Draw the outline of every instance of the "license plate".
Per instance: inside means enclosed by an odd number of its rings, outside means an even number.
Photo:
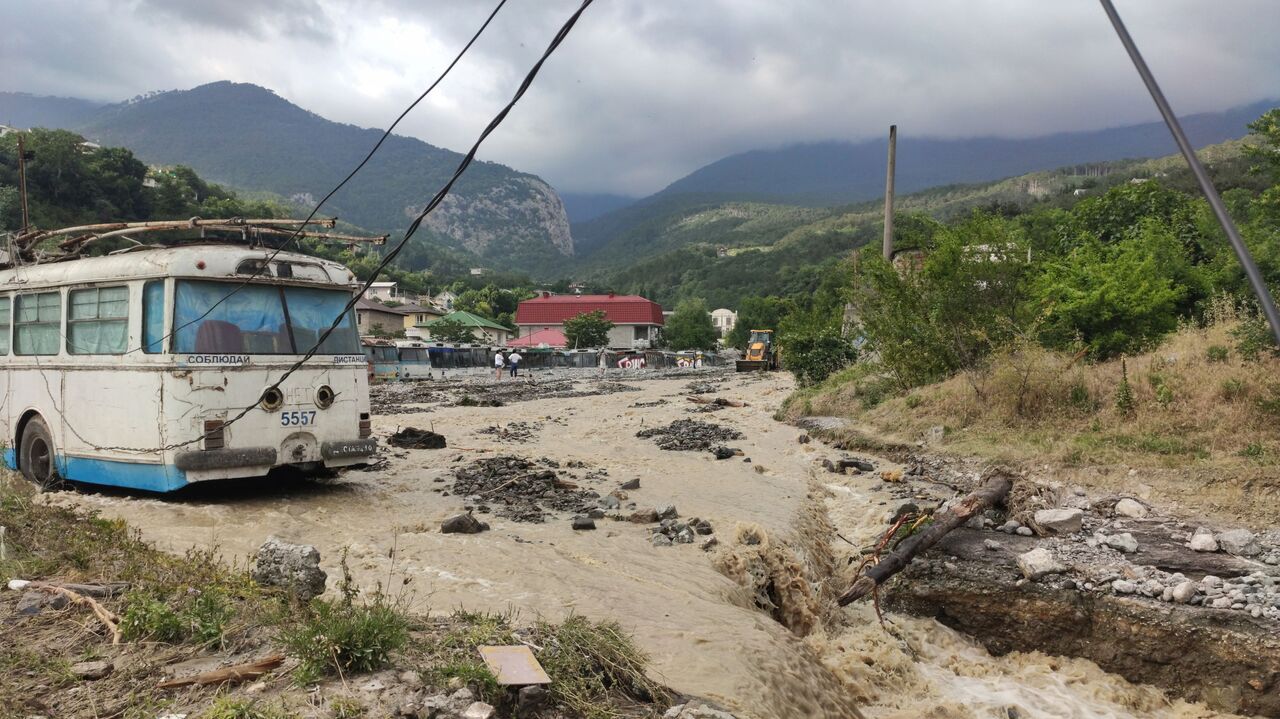
[[[316,424],[317,411],[284,411],[280,413],[280,426],[309,426]]]

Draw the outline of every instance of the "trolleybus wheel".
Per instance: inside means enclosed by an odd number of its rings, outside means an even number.
[[[39,486],[43,490],[51,490],[60,486],[61,480],[58,475],[55,459],[54,444],[47,426],[41,418],[33,417],[24,427],[20,443],[19,463],[21,472],[25,477]]]

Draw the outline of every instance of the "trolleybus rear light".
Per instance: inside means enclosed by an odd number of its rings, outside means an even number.
[[[220,449],[225,448],[224,421],[220,420],[207,420],[203,423],[204,431],[204,450]]]
[[[371,425],[370,414],[366,412],[359,414],[359,421],[358,425],[359,429],[359,437],[363,439],[371,436]]]
[[[273,387],[265,391],[261,398],[261,404],[264,409],[271,411],[278,409],[283,405],[284,399],[283,393],[277,388]]]
[[[326,409],[333,405],[336,395],[333,389],[327,385],[323,385],[317,389],[315,397],[315,402],[318,407],[322,409]]]

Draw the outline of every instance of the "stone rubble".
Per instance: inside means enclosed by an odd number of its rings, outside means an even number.
[[[310,545],[293,544],[271,536],[260,546],[255,555],[252,577],[259,584],[284,588],[296,594],[299,599],[306,601],[323,593],[327,579],[327,573],[319,567],[320,555],[317,549]]]
[[[491,505],[497,505],[496,515],[518,522],[543,522],[549,512],[560,512],[586,514],[597,508],[600,495],[596,492],[580,488],[576,482],[561,476],[558,462],[544,458],[537,461],[511,454],[479,459],[470,465],[454,469],[455,480],[450,491],[467,498],[467,508],[483,514],[493,511]]]
[[[639,431],[636,436],[640,438],[654,438],[660,449],[674,451],[712,451],[726,442],[743,438],[742,433],[735,429],[721,425],[688,419],[679,419],[664,427],[655,427]]]

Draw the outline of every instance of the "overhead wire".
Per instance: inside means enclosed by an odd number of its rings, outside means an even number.
[[[473,161],[481,145],[502,123],[531,86],[544,64],[563,42],[584,12],[595,0],[582,0],[580,6],[572,13],[552,39],[537,61],[526,75],[511,99],[485,127],[445,184],[440,188],[408,227],[405,234],[374,269],[369,277],[308,351],[288,368],[277,380],[260,394],[259,399],[222,423],[217,431],[221,431],[242,419],[259,406],[263,397],[279,389],[286,380],[314,356],[329,337],[342,325],[357,302],[391,262],[397,257],[418,230],[426,217],[440,205]],[[191,439],[154,448],[105,447],[93,446],[100,451],[118,451],[140,453],[151,453],[175,449],[201,441],[210,433],[206,432]]]

